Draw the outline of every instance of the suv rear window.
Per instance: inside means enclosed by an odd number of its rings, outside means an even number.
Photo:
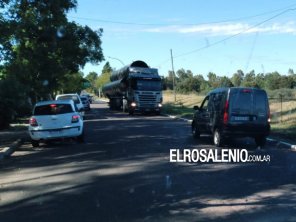
[[[60,96],[56,99],[61,100],[73,100],[75,104],[79,104],[80,102],[78,96],[72,95],[67,95],[63,96]]]
[[[264,91],[248,89],[239,89],[235,90],[232,90],[230,94],[231,112],[235,113],[244,114],[249,114],[254,112],[266,112],[267,106],[266,101],[267,103],[267,97],[265,92]]]
[[[51,115],[64,114],[73,112],[72,107],[70,104],[50,104],[48,105],[36,106],[34,110],[33,116],[34,115]]]

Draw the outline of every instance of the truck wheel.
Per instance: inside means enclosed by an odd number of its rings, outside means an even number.
[[[192,134],[195,139],[200,138],[200,133],[198,129],[197,128],[196,124],[193,122],[192,127]]]
[[[134,113],[134,111],[133,110],[129,110],[128,114],[129,112],[129,115],[133,115]]]
[[[219,129],[215,129],[213,137],[213,141],[215,146],[217,147],[221,147],[223,144],[223,138],[221,134],[221,131]]]
[[[255,141],[258,148],[259,145],[262,149],[265,145],[266,143],[266,137],[262,136],[263,137],[255,137]]]
[[[31,140],[31,143],[33,147],[39,147],[39,141],[35,140]]]

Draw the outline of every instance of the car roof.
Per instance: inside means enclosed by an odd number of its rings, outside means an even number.
[[[217,88],[209,92],[207,95],[209,95],[213,93],[215,93],[228,92],[229,88],[230,90],[239,89],[251,89],[255,91],[264,91],[263,89],[251,87],[224,87],[220,88]]]
[[[50,100],[46,101],[42,101],[35,104],[35,106],[40,106],[54,104],[74,104],[73,100]]]
[[[56,95],[56,97],[65,96],[75,96],[73,95],[78,96],[78,94],[76,93],[71,93],[69,94],[60,94]]]

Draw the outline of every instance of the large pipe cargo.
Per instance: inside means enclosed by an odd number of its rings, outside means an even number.
[[[145,62],[141,61],[135,61],[129,65],[125,66],[122,68],[116,71],[112,72],[110,79],[112,82],[118,80],[124,80],[128,78],[131,72],[130,72],[132,67],[141,68],[147,68],[149,69],[148,65]]]
[[[111,82],[103,86],[102,92],[109,98],[110,109],[122,109],[127,111],[132,115],[135,111],[146,112],[153,112],[160,113],[162,104],[162,85],[160,76],[158,74],[158,70],[154,68],[150,68],[145,62],[141,61],[135,61],[129,65],[122,68],[113,72],[110,78]]]

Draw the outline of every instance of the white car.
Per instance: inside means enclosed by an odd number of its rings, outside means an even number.
[[[85,112],[86,111],[90,111],[91,110],[90,105],[90,103],[88,97],[84,96],[80,96],[80,98],[83,104]]]
[[[84,107],[79,95],[77,93],[73,93],[71,94],[60,94],[56,96],[56,100],[69,100],[69,99],[73,100],[77,107],[79,111],[79,112],[83,112],[84,111]]]
[[[50,140],[62,138],[75,138],[79,142],[84,142],[84,127],[83,120],[73,100],[53,100],[51,101],[38,102],[34,107],[33,111],[33,115],[30,119],[28,129],[31,140],[33,147],[38,147],[40,142]]]

